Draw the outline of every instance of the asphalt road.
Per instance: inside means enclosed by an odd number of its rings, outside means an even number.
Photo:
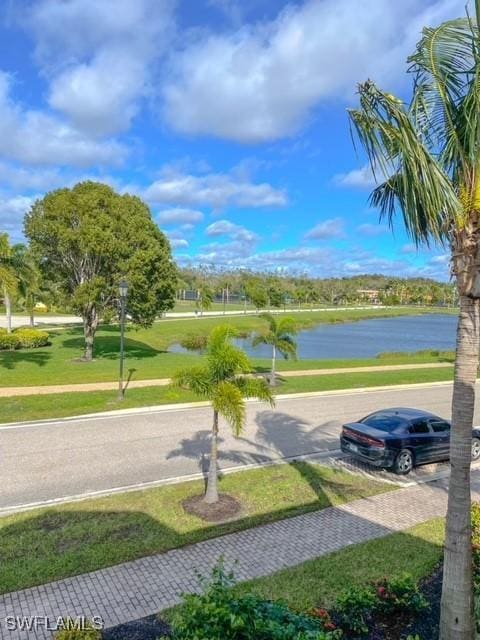
[[[0,510],[50,500],[119,488],[197,473],[204,468],[209,448],[208,439],[212,412],[206,407],[88,418],[0,427]],[[435,412],[445,417],[450,418],[451,386],[447,385],[356,393],[349,392],[305,398],[281,398],[274,410],[260,403],[249,403],[248,408],[248,426],[242,438],[234,439],[227,425],[221,424],[221,467],[225,468],[274,459],[337,449],[341,423],[355,420],[372,411],[389,406],[414,406]]]

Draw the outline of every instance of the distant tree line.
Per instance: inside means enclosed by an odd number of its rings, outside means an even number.
[[[208,309],[213,302],[236,303],[247,302],[259,309],[290,307],[297,305],[303,306],[372,303],[392,305],[434,305],[455,306],[457,302],[456,288],[453,284],[426,278],[401,278],[386,276],[379,274],[368,274],[339,278],[316,278],[303,275],[281,275],[268,272],[256,272],[245,270],[221,270],[214,267],[201,266],[196,268],[180,268],[177,286],[177,300],[195,300],[199,309]]]

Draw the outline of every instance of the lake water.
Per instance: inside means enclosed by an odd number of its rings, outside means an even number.
[[[364,320],[350,323],[324,324],[299,332],[296,338],[298,346],[298,356],[303,359],[370,358],[384,352],[411,352],[429,349],[442,350],[452,350],[455,346],[457,316],[442,314],[410,316]],[[253,350],[249,339],[240,339],[236,341],[250,356],[271,358],[271,347],[267,345],[260,345]],[[181,352],[186,351],[179,345],[173,345],[170,351]]]

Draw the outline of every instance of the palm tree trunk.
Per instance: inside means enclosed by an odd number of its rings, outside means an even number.
[[[218,491],[218,426],[219,416],[218,411],[214,410],[214,415],[211,439],[211,450],[207,483],[207,487],[204,499],[206,503],[210,504],[218,502],[219,498]]]
[[[276,349],[275,345],[273,345],[272,350],[272,365],[271,370],[270,385],[275,387],[276,383]]]
[[[471,501],[470,482],[471,442],[475,400],[475,386],[479,361],[480,331],[480,301],[463,295],[460,298],[460,311],[457,330],[456,358],[452,405],[452,428],[450,450],[450,464],[451,468],[446,529],[446,538],[444,556],[444,574],[441,607],[440,640],[471,640],[474,636],[471,533]]]
[[[5,286],[4,288],[4,298],[6,313],[7,328],[7,332],[10,333],[12,332],[12,311],[11,298],[9,293],[6,288]]]

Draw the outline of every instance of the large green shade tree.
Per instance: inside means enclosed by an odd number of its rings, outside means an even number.
[[[35,203],[25,218],[25,233],[47,279],[60,285],[70,303],[83,319],[85,343],[84,360],[92,360],[95,334],[102,315],[117,308],[118,285],[121,280],[127,280],[129,287],[127,307],[128,315],[135,324],[149,326],[159,314],[174,306],[176,271],[168,241],[152,219],[149,207],[139,198],[128,194],[120,195],[107,185],[89,181],[78,184],[71,189],[65,188],[51,192]]]
[[[452,406],[451,473],[449,488],[440,633],[441,640],[469,640],[474,637],[472,576],[470,463],[476,380],[479,360],[480,324],[480,51],[479,29],[480,0],[476,0],[476,15],[446,22],[435,28],[425,28],[422,37],[409,61],[413,82],[412,100],[409,105],[369,81],[359,86],[360,107],[350,111],[350,117],[379,183],[370,200],[391,223],[397,215],[402,217],[407,231],[417,244],[440,244],[450,247],[452,273],[458,288],[460,309],[457,332],[456,357]]]

